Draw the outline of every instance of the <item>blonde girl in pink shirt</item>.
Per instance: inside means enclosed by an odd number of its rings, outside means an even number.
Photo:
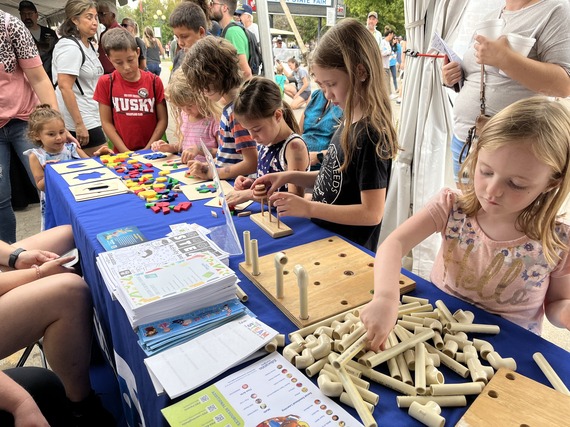
[[[218,147],[218,136],[221,107],[206,97],[199,91],[191,90],[182,71],[178,70],[173,73],[166,89],[165,95],[172,109],[175,120],[178,143],[169,143],[162,140],[156,141],[151,145],[152,150],[157,151],[181,154],[183,163],[187,163],[192,160],[206,161],[205,157],[201,151],[200,140],[204,143],[215,159]]]
[[[570,227],[562,221],[559,213],[570,191],[568,168],[570,160],[570,111],[567,101],[552,101],[545,97],[534,97],[513,103],[493,117],[483,131],[480,138],[462,166],[460,173],[469,176],[468,182],[462,184],[461,192],[444,189],[422,209],[397,228],[378,248],[374,268],[374,298],[362,311],[361,318],[368,331],[371,349],[383,348],[386,337],[396,322],[399,297],[398,282],[402,258],[415,246],[434,233],[441,233],[443,240],[432,270],[431,281],[442,290],[540,334],[544,314],[556,326],[570,329],[570,262],[568,258]]]

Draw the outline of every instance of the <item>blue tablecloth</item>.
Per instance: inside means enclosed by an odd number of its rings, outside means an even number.
[[[133,194],[127,194],[76,203],[64,179],[48,165],[46,169],[46,227],[67,224],[72,225],[77,246],[80,251],[84,276],[92,291],[96,313],[99,320],[99,334],[103,339],[105,350],[115,368],[122,397],[126,424],[137,427],[143,418],[144,425],[152,427],[167,425],[159,410],[173,403],[165,395],[157,396],[143,361],[145,356],[120,304],[111,299],[95,263],[96,256],[104,250],[95,237],[97,233],[128,225],[136,225],[149,240],[161,237],[170,232],[169,225],[182,222],[197,223],[208,228],[226,223],[222,214],[215,219],[202,201],[195,201],[189,211],[181,213],[157,214],[145,208],[144,202]],[[473,311],[477,323],[499,324],[502,332],[496,336],[479,336],[491,343],[503,357],[515,357],[519,373],[545,384],[549,383],[531,358],[535,351],[541,351],[565,383],[570,385],[569,353],[553,344],[497,316],[487,313],[442,292],[428,282],[404,270],[402,272],[417,281],[417,288],[411,295],[428,298],[433,302],[442,299],[452,311],[461,308]],[[273,240],[247,217],[234,217],[234,222],[240,239],[244,230],[250,230],[252,239],[258,239],[260,257],[265,255],[327,237],[332,234],[303,218],[283,218],[284,222],[294,230],[293,235]],[[298,328],[277,308],[239,271],[238,264],[243,261],[243,255],[230,257],[230,266],[241,279],[240,285],[249,296],[247,306],[267,324],[285,334]],[[407,415],[407,411],[396,406],[396,393],[389,389],[373,384],[371,389],[380,395],[380,401],[373,415],[381,425],[422,426]],[[442,414],[447,420],[447,425],[455,425],[467,408],[444,408]],[[447,382],[467,382],[441,365]],[[259,211],[259,205],[254,203],[248,210]],[[357,416],[354,410],[347,408],[353,415]],[[187,200],[181,193],[180,200]]]

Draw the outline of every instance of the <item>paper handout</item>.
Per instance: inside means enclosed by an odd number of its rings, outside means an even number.
[[[209,387],[197,392],[175,404],[161,410],[171,427],[181,427],[185,426],[200,427],[217,425],[227,427],[268,427],[272,426],[353,427],[363,425],[332,400],[326,396],[301,372],[278,353],[273,353],[243,369],[218,381]]]
[[[219,375],[246,358],[260,348],[264,346],[277,335],[276,331],[259,320],[246,315],[223,325],[195,339],[145,359],[146,366],[164,388],[171,399],[175,398],[196,388]]]
[[[448,56],[450,62],[457,62],[461,64],[462,62],[461,58],[452,50],[449,46],[440,36],[437,32],[434,32],[431,42],[430,46],[430,50],[432,49],[445,54]]]

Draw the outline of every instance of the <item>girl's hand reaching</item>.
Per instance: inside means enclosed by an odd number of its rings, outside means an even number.
[[[169,151],[170,145],[166,142],[163,140],[160,140],[152,142],[151,146],[151,150],[154,151],[165,152]]]
[[[234,189],[238,191],[245,190],[252,188],[252,185],[254,181],[252,178],[246,177],[240,175],[235,179],[234,184]]]
[[[265,185],[267,192],[267,196],[270,196],[279,189],[279,188],[288,183],[287,178],[287,172],[277,172],[273,173],[270,173],[257,178],[252,184],[250,188],[254,188],[258,185]]]
[[[202,179],[209,179],[209,168],[207,163],[203,163],[195,160],[192,160],[188,162],[189,170],[189,174],[194,177]]]
[[[229,192],[226,196],[226,200],[229,206],[230,205],[237,205],[243,203],[252,199],[252,191],[248,189],[244,190],[236,191],[233,191]]]
[[[312,202],[304,198],[288,192],[275,192],[269,199],[272,204],[277,210],[278,214],[281,216],[291,216],[307,218],[311,218],[310,210]],[[273,175],[272,173],[265,176]]]
[[[104,155],[113,155],[114,153],[107,145],[103,145],[102,147],[97,150],[93,153],[93,157],[98,157]]]
[[[366,329],[367,329],[368,347],[373,351],[383,350],[389,333],[393,328],[396,323],[398,310],[398,305],[385,298],[375,298],[366,305],[361,311],[360,318]]]
[[[181,155],[181,162],[186,165],[189,161],[194,160],[197,155],[201,153],[201,149],[196,146],[183,150],[183,151]]]

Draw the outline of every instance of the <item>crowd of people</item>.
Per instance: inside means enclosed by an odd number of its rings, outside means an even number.
[[[390,27],[377,31],[378,13],[369,12],[366,25],[349,17],[332,26],[317,44],[306,67],[295,58],[275,62],[276,80],[252,74],[250,32],[258,42],[259,34],[250,5],[237,6],[236,0],[183,1],[168,17],[177,41],[167,45],[174,67],[166,88],[160,76],[165,47],[148,27],[139,39],[136,21],[126,17],[118,24],[115,3],[68,0],[59,37],[37,25],[37,9],[31,1],[20,2],[21,20],[4,12],[0,13],[0,61],[4,68],[0,78],[0,225],[0,328],[2,335],[0,358],[43,338],[46,355],[57,378],[49,377],[43,392],[68,409],[54,415],[44,404],[34,403],[25,387],[46,376],[42,369],[33,373],[31,381],[0,373],[0,417],[18,425],[32,418],[37,425],[112,425],[112,418],[92,391],[88,373],[92,331],[90,290],[81,277],[63,265],[70,259],[62,256],[74,245],[70,226],[56,227],[16,243],[14,214],[10,206],[9,145],[20,155],[39,190],[45,190],[43,167],[50,162],[114,152],[149,149],[180,154],[194,177],[212,178],[213,173],[201,149],[201,139],[214,159],[219,177],[234,180],[234,190],[226,197],[234,205],[253,198],[252,189],[261,184],[280,216],[304,217],[376,253],[373,300],[361,311],[372,350],[381,349],[396,319],[401,258],[430,234],[439,233],[445,238],[431,277],[436,286],[539,334],[544,314],[556,325],[570,330],[570,228],[557,214],[570,190],[570,111],[567,103],[542,96],[570,96],[570,51],[568,47],[570,6],[565,0],[509,1],[491,17],[504,19],[507,31],[535,37],[537,42],[526,57],[513,50],[504,36],[495,41],[476,34],[461,64],[445,61],[443,68],[444,85],[462,87],[455,105],[453,149],[457,153],[478,113],[481,77],[488,87],[487,112],[492,117],[465,160],[454,157],[460,190],[445,189],[388,237],[377,250],[392,162],[400,150],[390,100],[402,96],[398,77],[405,67],[405,46]],[[168,122],[167,100],[176,120],[176,142],[164,138]],[[107,28],[92,45],[100,22]],[[299,124],[292,111],[305,108]],[[487,268],[491,262],[498,267],[490,274]],[[319,87],[311,91],[311,80]]]

